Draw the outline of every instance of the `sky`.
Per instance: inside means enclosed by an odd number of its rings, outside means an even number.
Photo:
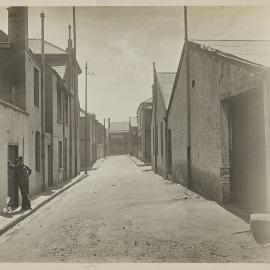
[[[184,28],[183,7],[76,7],[77,41],[77,58],[83,72],[79,77],[79,98],[82,109],[84,107],[85,75],[84,70],[86,60],[90,71],[95,73],[88,76],[88,111],[95,113],[98,119],[103,123],[103,118],[111,117],[111,121],[128,121],[129,116],[136,116],[136,112],[140,102],[152,96],[153,71],[153,62],[155,62],[157,71],[170,72],[176,72],[182,49],[184,38]],[[270,39],[270,6],[220,6],[204,7],[188,7],[188,25],[189,39]],[[68,24],[72,24],[72,7],[29,7],[29,38],[40,38],[40,11],[45,11],[45,39],[64,49],[67,47],[68,29]],[[7,12],[5,7],[0,7],[0,29],[7,32]]]

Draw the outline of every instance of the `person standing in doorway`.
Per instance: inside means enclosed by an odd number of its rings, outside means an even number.
[[[21,210],[27,210],[32,209],[31,206],[31,202],[29,198],[29,175],[30,177],[32,171],[28,166],[24,164],[24,160],[22,156],[20,156],[17,158],[17,162],[15,164],[11,164],[11,162],[9,162],[9,166],[15,170],[15,174],[16,180],[18,184],[22,197],[22,205]]]

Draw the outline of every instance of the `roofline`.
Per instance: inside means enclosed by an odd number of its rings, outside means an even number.
[[[165,111],[167,112],[168,108],[165,101],[164,95],[161,89],[161,85],[158,79],[158,76],[156,76],[156,80],[157,80],[159,86],[158,88],[160,93],[162,97],[162,100]],[[174,72],[157,72],[155,69],[156,74],[177,74]],[[171,93],[170,97],[171,99],[172,91]]]
[[[254,68],[265,70],[265,69],[269,69],[269,67],[241,58],[236,56],[232,54],[226,53],[224,52],[207,45],[205,45],[202,43],[197,43],[193,41],[189,40],[187,42],[197,49],[202,50],[213,55],[231,60],[239,64],[250,66]],[[186,42],[185,42],[183,46],[181,55],[177,71],[175,78],[172,92],[169,103],[167,112],[167,116],[168,116],[170,111],[172,100],[173,99],[176,86],[180,73],[184,56],[185,54],[185,49],[184,49]],[[210,48],[214,51],[210,51],[206,48]],[[201,45],[205,46],[205,48],[201,47]]]
[[[178,80],[179,75],[181,70],[182,64],[184,57],[185,52],[184,47],[185,47],[185,43],[184,43],[181,54],[180,59],[177,70],[174,82],[172,91],[167,111],[167,118],[168,116],[170,111],[172,100],[174,96],[176,85],[176,83]]]
[[[53,44],[52,43],[45,40],[44,41],[44,42],[56,48],[57,49],[63,51],[66,55],[67,53],[67,51]],[[41,39],[37,38],[28,38],[28,40],[36,40],[41,41]]]
[[[257,63],[252,61],[247,60],[243,58],[225,52],[217,49],[208,45],[206,45],[202,43],[198,43],[189,40],[188,43],[197,48],[202,50],[216,55],[219,56],[231,59],[236,61],[237,62],[245,64],[254,66],[258,68],[268,68],[268,67]],[[210,51],[207,48],[209,48],[210,48],[215,51]],[[206,48],[200,46],[205,46]]]

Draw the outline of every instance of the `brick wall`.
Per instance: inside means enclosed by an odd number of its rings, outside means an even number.
[[[172,178],[181,184],[188,185],[187,172],[187,109],[186,102],[187,98],[186,91],[186,65],[185,67],[186,58],[184,54],[182,54],[182,58],[180,61],[179,71],[179,76],[175,86],[174,94],[170,107],[168,117],[168,129],[171,129],[171,138],[172,150],[171,148],[172,156]]]
[[[190,117],[191,139],[191,187],[196,191],[208,198],[218,201],[225,201],[229,199],[229,184],[230,172],[229,149],[229,136],[228,109],[227,104],[230,98],[250,90],[258,89],[262,88],[261,80],[256,68],[219,56],[191,45],[190,50]],[[178,80],[176,82],[174,95],[172,100],[168,118],[168,127],[172,133],[172,170],[173,178],[187,186],[187,141],[186,72],[185,55],[183,55],[179,70]],[[221,100],[225,97],[225,101]]]
[[[0,168],[0,209],[6,206],[6,200],[8,188],[8,145],[18,145],[18,151],[19,155],[23,155],[26,164],[31,164],[30,159],[29,145],[30,141],[27,139],[29,136],[29,116],[24,113],[3,104],[0,99],[0,121],[1,125],[0,146],[0,155],[1,159]],[[30,182],[35,182],[35,178],[32,174],[30,177]]]

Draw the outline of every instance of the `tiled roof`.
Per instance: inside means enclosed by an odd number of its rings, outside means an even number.
[[[121,132],[130,130],[129,129],[129,122],[111,122],[110,125],[110,131],[117,132]]]
[[[172,91],[173,86],[176,73],[168,72],[157,72],[156,74],[159,85],[164,98],[165,104],[167,109],[170,99],[170,98]]]
[[[68,53],[64,50],[46,41],[44,41],[44,53],[47,54],[66,54]],[[31,49],[34,54],[41,54],[41,39],[28,39],[28,45],[30,49]]]
[[[137,117],[130,117],[130,126],[133,127],[138,127]]]
[[[203,49],[214,52],[221,55],[225,52],[224,56],[233,58],[236,57],[238,61],[247,62],[249,61],[256,64],[268,67],[270,67],[270,41],[231,41],[233,40],[225,41],[216,41],[212,40],[208,41],[198,41],[194,40],[193,44],[194,43],[198,45]]]

